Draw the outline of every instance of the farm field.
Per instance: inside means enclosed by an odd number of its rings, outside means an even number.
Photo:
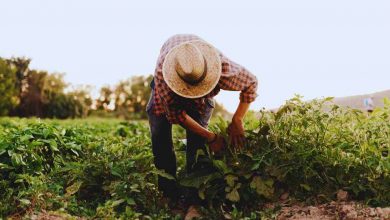
[[[379,108],[369,115],[364,112],[327,105],[327,111],[323,111],[324,105],[330,99],[302,102],[298,97],[290,100],[275,113],[265,111],[247,116],[245,124],[247,141],[244,149],[237,149],[230,146],[217,155],[209,155],[205,152],[197,152],[199,166],[209,167],[189,175],[184,174],[185,154],[185,130],[174,126],[174,142],[179,166],[177,181],[184,188],[195,188],[205,205],[201,210],[206,219],[283,219],[315,216],[333,219],[389,219],[390,193],[390,162],[389,158],[390,136],[390,102],[385,99],[383,108]],[[174,178],[153,167],[153,156],[150,148],[149,129],[146,121],[134,122],[104,119],[50,120],[10,118],[0,118],[0,218],[29,219],[182,219],[183,206],[175,210],[167,205],[156,188],[157,175]],[[227,137],[226,130],[228,122],[221,119],[212,119],[211,129]],[[260,119],[253,116],[260,115]]]

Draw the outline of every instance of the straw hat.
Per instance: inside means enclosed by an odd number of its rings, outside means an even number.
[[[197,98],[205,96],[215,88],[221,75],[221,71],[222,67],[219,52],[211,45],[206,42],[199,40],[186,42],[176,46],[168,52],[164,61],[162,71],[164,80],[172,91],[181,96],[187,98]]]

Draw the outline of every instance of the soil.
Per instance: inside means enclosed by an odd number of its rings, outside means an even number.
[[[303,206],[295,205],[288,207],[282,207],[277,217],[278,220],[293,219],[303,219],[307,220],[312,219],[331,220],[336,219],[355,220],[386,219],[390,219],[390,207],[382,208],[378,208],[368,207],[356,202],[345,202],[347,201],[336,202],[332,202],[316,206]]]

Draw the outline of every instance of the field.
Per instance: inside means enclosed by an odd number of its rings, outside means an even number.
[[[248,115],[245,124],[247,141],[245,148],[238,150],[231,145],[218,155],[197,152],[197,161],[200,165],[210,167],[190,175],[184,174],[185,131],[178,127],[174,127],[174,140],[179,170],[177,181],[183,186],[197,189],[199,196],[206,202],[202,210],[206,219],[270,219],[280,217],[286,208],[297,204],[310,205],[333,204],[337,199],[339,203],[351,201],[372,207],[390,207],[389,151],[390,143],[390,104],[387,99],[383,108],[377,109],[370,115],[361,111],[324,104],[328,99],[306,103],[297,98],[290,100],[276,113],[260,111],[260,119],[252,114]],[[97,119],[73,120],[51,120],[4,118],[0,121],[0,218],[42,218],[49,216],[72,219],[181,219],[180,213],[170,209],[156,188],[156,175],[170,176],[154,168],[147,123],[143,121],[133,122]],[[211,124],[211,129],[226,136],[227,121],[215,118]],[[388,218],[387,208],[373,214],[372,218]],[[340,218],[348,217],[349,212]]]

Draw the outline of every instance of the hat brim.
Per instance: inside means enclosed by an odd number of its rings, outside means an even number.
[[[217,85],[221,75],[222,66],[220,56],[218,51],[211,45],[206,42],[199,40],[187,42],[185,43],[192,43],[200,50],[204,57],[207,64],[207,70],[205,78],[200,82],[194,85],[189,84],[180,78],[175,69],[175,59],[177,50],[182,44],[176,46],[169,51],[164,60],[162,69],[163,77],[169,88],[174,92],[180,96],[187,98],[199,98],[204,96],[210,93]]]

